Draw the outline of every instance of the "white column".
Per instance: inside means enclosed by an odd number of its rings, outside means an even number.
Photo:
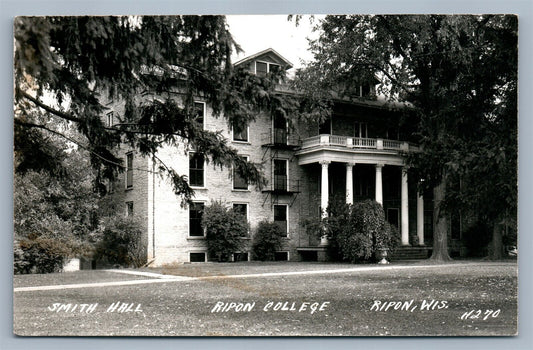
[[[322,218],[327,217],[327,210],[329,198],[329,175],[328,170],[329,164],[332,162],[328,161],[320,161],[321,167],[322,165],[321,180],[321,206]]]
[[[328,168],[331,161],[319,161],[322,167],[321,178],[321,212],[322,218],[326,218],[328,216],[327,211],[328,204],[329,198],[329,178]],[[323,232],[321,238],[320,245],[325,246],[329,245],[328,237],[326,232]]]
[[[346,203],[349,204],[353,204],[353,168],[355,164],[356,163],[348,162],[350,163],[346,163]]]
[[[417,233],[418,237],[419,245],[424,245],[424,204],[423,197],[422,193],[418,192],[417,195]]]
[[[382,172],[383,164],[376,164],[375,169],[376,167],[375,187],[375,200],[382,205],[383,205],[383,197],[382,176]]]
[[[401,191],[401,245],[409,245],[409,233],[408,200],[408,182],[407,167],[402,168]]]

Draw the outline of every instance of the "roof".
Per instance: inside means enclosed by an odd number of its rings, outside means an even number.
[[[269,48],[252,55],[244,58],[234,63],[235,66],[251,61],[259,57],[267,54],[270,53],[276,56],[282,62],[283,62],[287,69],[293,68],[293,64],[273,49]]]

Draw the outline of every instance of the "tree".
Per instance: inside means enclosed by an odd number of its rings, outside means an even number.
[[[447,229],[445,218],[453,209],[473,213],[482,213],[493,229],[495,248],[493,258],[502,253],[499,245],[501,228],[516,219],[517,195],[517,17],[508,15],[456,16],[431,15],[389,16],[328,16],[319,24],[320,37],[310,43],[315,59],[298,76],[297,86],[312,93],[318,88],[323,92],[336,91],[340,97],[348,96],[353,82],[379,77],[381,83],[378,91],[389,98],[409,102],[412,107],[406,122],[418,124],[418,129],[412,141],[419,143],[423,151],[409,156],[408,161],[417,177],[423,180],[420,190],[435,189],[436,208],[433,259],[449,260],[446,241]],[[332,94],[320,97],[332,99]]]
[[[230,125],[234,123],[243,125],[251,121],[261,112],[290,113],[294,105],[287,103],[284,95],[274,93],[275,83],[281,78],[282,72],[271,74],[263,79],[233,67],[230,60],[232,50],[240,50],[228,31],[224,16],[126,16],[86,17],[17,17],[14,25],[15,47],[15,153],[17,162],[16,171],[21,172],[28,169],[45,170],[53,174],[61,169],[54,149],[46,146],[46,135],[55,134],[63,136],[89,152],[92,165],[97,171],[96,185],[101,189],[105,179],[113,179],[123,168],[122,162],[112,152],[118,144],[126,144],[144,156],[151,157],[158,163],[158,171],[171,177],[175,192],[188,201],[193,194],[186,177],[167,166],[157,158],[157,151],[162,147],[185,143],[206,155],[207,160],[218,166],[235,167],[241,176],[258,185],[264,184],[264,178],[256,165],[249,163],[237,154],[220,133],[204,130],[196,123],[195,98],[201,97],[209,104],[216,116],[223,115]],[[111,126],[104,123],[104,116],[109,111],[106,102],[124,105],[124,113],[118,116],[119,123]],[[77,130],[82,137],[71,138],[66,131],[70,128]]]

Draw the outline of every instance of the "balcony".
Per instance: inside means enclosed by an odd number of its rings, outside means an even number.
[[[391,140],[375,138],[361,138],[332,135],[323,134],[302,140],[301,148],[306,149],[316,147],[343,147],[349,149],[389,150],[394,151],[419,151],[419,147],[404,141]]]
[[[299,157],[299,165],[307,164],[319,161],[332,161],[349,162],[373,164],[379,163],[395,165],[402,165],[404,153],[421,151],[419,147],[406,141],[390,140],[378,138],[363,138],[324,134],[315,136],[301,140],[301,148],[295,154]]]
[[[269,130],[261,135],[261,142],[262,146],[267,147],[272,147],[284,149],[296,149],[300,147],[300,140],[298,135],[293,134],[289,134],[286,129],[277,128],[269,129]]]
[[[300,180],[294,179],[288,180],[287,176],[281,175],[274,175],[271,182],[264,188],[263,187],[262,192],[266,193],[266,192],[274,194],[289,194],[300,193]]]

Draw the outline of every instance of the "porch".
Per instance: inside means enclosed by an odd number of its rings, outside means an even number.
[[[332,196],[345,196],[346,203],[353,204],[356,199],[372,198],[384,207],[387,219],[399,229],[401,240],[401,247],[421,247],[424,251],[417,250],[420,256],[427,253],[424,230],[425,222],[424,195],[417,192],[416,179],[409,179],[409,170],[405,163],[405,157],[408,152],[419,152],[419,147],[404,141],[375,138],[363,138],[326,134],[322,134],[302,140],[301,147],[296,153],[299,166],[315,168],[318,164],[317,182],[320,211],[323,217],[327,216],[326,209]],[[324,236],[320,244],[305,243],[300,245],[298,251],[302,252],[313,251],[321,257],[323,251],[321,247],[328,246]]]

